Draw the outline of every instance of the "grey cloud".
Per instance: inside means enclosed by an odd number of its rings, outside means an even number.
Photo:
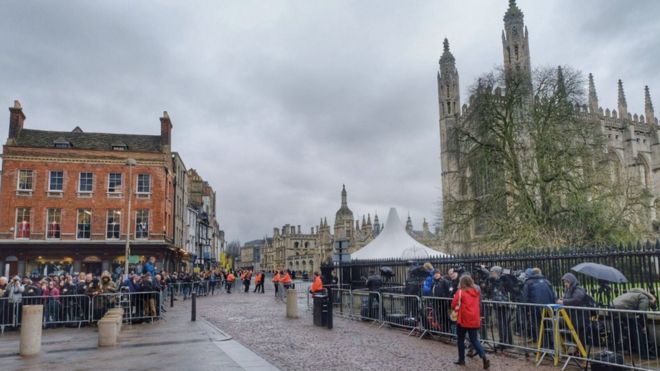
[[[67,130],[79,124],[84,130],[158,134],[160,113],[167,109],[174,123],[173,148],[181,153],[187,166],[196,168],[217,189],[219,219],[229,238],[254,239],[272,232],[272,227],[290,223],[302,225],[306,232],[324,216],[332,224],[343,182],[348,186],[350,206],[357,216],[377,211],[383,220],[389,206],[398,206],[400,215],[410,213],[419,228],[423,217],[432,220],[440,194],[440,173],[436,73],[444,36],[449,37],[465,93],[476,77],[502,63],[500,34],[507,1],[329,1],[325,2],[291,1],[194,2],[160,1],[120,1],[75,1],[67,3],[8,1],[0,28],[6,50],[2,55],[0,103],[10,104],[15,97],[23,100],[28,127]],[[623,74],[632,112],[640,110],[643,84],[649,84],[655,97],[660,97],[657,50],[657,4],[608,0],[604,6],[594,0],[588,2],[519,0],[532,38],[533,65],[567,64],[590,73],[594,69],[603,106],[615,105],[616,77]],[[616,22],[604,22],[621,13]]]

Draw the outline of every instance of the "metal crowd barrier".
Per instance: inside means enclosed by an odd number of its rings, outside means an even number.
[[[575,352],[568,353],[563,347],[557,346],[557,350],[562,358],[566,358],[564,367],[571,362],[582,365],[586,362],[593,363],[598,363],[638,370],[660,370],[660,346],[660,312],[655,312],[613,309],[574,307],[560,307],[565,310],[574,326],[586,352],[586,356]],[[560,336],[564,326],[559,315],[560,321]]]
[[[559,305],[546,305],[482,300],[481,305],[481,320],[480,339],[488,351],[522,352],[526,355],[534,355],[539,364],[545,359],[551,359],[556,366],[560,360],[565,368],[572,363],[582,368],[594,363],[636,370],[660,370],[660,312],[633,311],[604,308],[567,307]],[[409,335],[418,330],[422,335],[431,334],[455,338],[456,323],[449,319],[452,298],[424,297],[386,292],[371,292],[363,290],[334,289],[333,294],[334,312],[336,316],[357,320],[370,320],[381,325],[410,329]],[[565,317],[573,324],[574,336]]]
[[[213,282],[207,280],[202,281],[180,282],[168,283],[168,291],[176,297],[178,298],[182,297],[186,301],[194,292],[198,297],[205,296],[214,295],[221,292],[224,287],[219,279]],[[242,283],[240,283],[240,287],[237,280],[235,283],[236,288],[240,288],[242,290]]]
[[[382,302],[380,304],[380,309],[382,322],[381,326],[387,324],[391,326],[400,327],[410,329],[409,335],[416,331],[422,330],[421,317],[420,313],[421,307],[420,297],[414,295],[410,295],[391,293],[381,293]]]
[[[352,318],[352,303],[351,290],[342,288],[331,289],[333,308],[338,311],[337,316],[344,318]]]
[[[128,292],[106,293],[95,295],[62,295],[58,297],[44,297],[40,296],[24,297],[21,302],[13,303],[6,298],[0,298],[0,330],[3,334],[6,327],[17,328],[21,326],[21,314],[23,305],[43,305],[43,328],[62,326],[81,327],[82,325],[94,323],[101,319],[110,308],[120,307],[124,309],[124,321],[128,323],[147,320],[152,321],[162,318],[163,308],[163,294],[159,291],[152,292]]]
[[[0,333],[4,333],[5,327],[13,327],[15,318],[15,304],[11,302],[9,297],[0,298]]]
[[[342,284],[343,285],[333,284],[329,284],[327,285],[323,285],[324,289],[330,289],[332,297],[331,299],[333,304],[337,304],[340,303],[341,298],[337,293],[340,288],[344,289],[350,293],[350,285]],[[305,292],[306,298],[307,310],[312,310],[311,294],[308,289],[311,285],[306,288]]]
[[[366,321],[374,321],[374,323],[382,323],[383,318],[382,313],[382,297],[380,292],[361,290],[352,290],[350,297],[351,318]]]

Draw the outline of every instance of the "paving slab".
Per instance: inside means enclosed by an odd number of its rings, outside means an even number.
[[[19,343],[19,333],[15,331],[7,331],[0,339],[0,369],[5,370],[153,370],[222,370],[233,371],[256,370],[278,370],[276,368],[210,323],[202,319],[190,323],[190,303],[178,302],[175,308],[168,308],[165,319],[152,323],[146,323],[123,327],[116,347],[102,348],[97,347],[98,333],[94,326],[79,328],[63,328],[43,330],[42,351],[38,356],[27,358],[18,355]],[[198,303],[205,299],[201,297]]]

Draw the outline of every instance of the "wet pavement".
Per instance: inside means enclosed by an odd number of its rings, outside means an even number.
[[[219,296],[203,298],[198,301],[199,315],[212,323],[271,363],[284,370],[472,370],[483,369],[480,358],[467,359],[467,365],[462,367],[452,364],[457,358],[456,346],[439,341],[408,336],[408,331],[385,327],[379,328],[367,322],[354,321],[335,317],[333,330],[313,326],[311,312],[307,310],[304,285],[298,284],[299,310],[300,319],[289,319],[285,317],[285,304],[275,300],[272,286],[267,285],[265,294],[245,293],[235,290],[229,295],[223,293]],[[514,357],[499,353],[490,355],[492,370],[559,370],[550,366],[543,366],[536,368],[531,358],[527,361],[522,355]]]
[[[151,324],[123,325],[117,347],[97,348],[98,333],[95,327],[86,327],[79,329],[63,328],[44,330],[42,340],[42,353],[38,356],[25,358],[18,356],[19,342],[19,333],[15,331],[6,332],[0,338],[0,370],[187,370],[213,370],[234,371],[253,370],[257,371],[278,370],[262,358],[234,340],[228,335],[202,319],[190,323],[190,301],[177,301],[174,308],[168,308],[165,319]],[[199,303],[205,300],[219,304],[219,297],[200,298]]]

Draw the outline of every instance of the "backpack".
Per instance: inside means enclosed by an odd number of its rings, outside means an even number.
[[[593,297],[585,292],[583,303],[583,306],[593,308],[597,308],[598,306],[598,304]]]

